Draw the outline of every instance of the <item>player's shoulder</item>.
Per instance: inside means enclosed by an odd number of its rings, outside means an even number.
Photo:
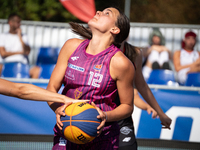
[[[63,48],[61,49],[68,50],[75,50],[84,40],[76,38],[72,38],[72,39],[67,40],[63,46]]]
[[[84,40],[83,39],[73,38],[68,40],[67,40],[64,45],[65,46],[79,47],[77,46],[80,45]]]
[[[129,78],[130,80],[133,76],[132,75],[134,74],[134,70],[135,70],[132,62],[120,51],[118,51],[112,58],[110,64],[110,71],[111,77],[115,80],[121,79],[126,76],[127,78],[127,76],[131,77]]]
[[[60,54],[58,55],[62,55],[63,57],[66,56],[64,57],[69,56],[67,57],[71,56],[71,55],[77,48],[84,40],[75,38],[71,38],[73,39],[70,39],[66,41],[61,49]]]
[[[118,51],[113,57],[111,60],[111,65],[115,68],[121,70],[125,70],[129,69],[133,66],[131,61],[122,53],[124,52]]]

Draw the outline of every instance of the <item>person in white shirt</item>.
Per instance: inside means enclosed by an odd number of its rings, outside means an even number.
[[[181,84],[185,84],[185,82],[187,78],[187,74],[190,73],[196,72],[200,72],[200,52],[199,52],[195,50],[194,51],[194,47],[196,43],[196,35],[194,32],[190,31],[186,33],[185,36],[184,40],[182,42],[182,49],[180,50],[175,51],[173,58],[173,61],[175,69],[177,72],[178,82]]]
[[[146,61],[144,64],[142,71],[144,77],[146,81],[147,81],[149,77],[152,70],[155,69],[170,69],[169,61],[171,57],[171,53],[169,49],[165,46],[165,40],[161,32],[158,28],[153,28],[153,30],[149,37],[149,42],[150,46],[146,48],[143,48],[143,55],[145,59],[146,57]]]
[[[2,66],[3,61],[1,55],[0,56],[0,76],[1,74],[1,73],[3,65]]]
[[[0,37],[0,52],[1,56],[3,59],[3,63],[14,62],[20,62],[26,64],[28,64],[28,56],[30,52],[30,45],[29,47],[27,36],[21,33],[20,25],[21,21],[21,20],[20,16],[15,13],[11,14],[10,14],[8,18],[8,22],[10,29],[9,27],[9,32],[5,33],[2,33]]]

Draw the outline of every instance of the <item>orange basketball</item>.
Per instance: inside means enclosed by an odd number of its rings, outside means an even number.
[[[79,144],[85,144],[93,140],[97,135],[97,128],[100,124],[101,120],[96,118],[99,114],[95,107],[87,103],[79,102],[78,103],[74,103],[70,105],[66,108],[64,112],[65,112],[66,116],[62,116],[61,118],[62,124],[63,122],[63,127],[62,131],[66,139],[74,143]]]

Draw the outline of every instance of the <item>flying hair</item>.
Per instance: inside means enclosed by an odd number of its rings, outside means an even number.
[[[72,29],[72,31],[76,34],[81,36],[86,39],[91,39],[92,37],[92,33],[90,29],[85,27],[84,26],[74,22],[71,22],[69,23]]]
[[[116,21],[116,26],[120,29],[120,33],[116,35],[116,36],[113,43],[116,47],[120,48],[122,42],[128,37],[130,29],[130,22],[129,20],[124,13],[122,13],[118,8],[112,7],[118,10],[120,14],[119,15]],[[82,36],[83,38],[90,39],[92,38],[92,33],[90,29],[85,27],[84,26],[74,22],[71,22],[69,23],[71,27],[73,32],[78,35]]]

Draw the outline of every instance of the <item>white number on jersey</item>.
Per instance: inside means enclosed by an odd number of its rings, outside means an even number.
[[[88,81],[88,85],[93,85],[91,86],[98,87],[99,89],[100,85],[100,84],[103,78],[103,75],[98,73],[93,73],[95,72],[90,71],[90,76]]]

